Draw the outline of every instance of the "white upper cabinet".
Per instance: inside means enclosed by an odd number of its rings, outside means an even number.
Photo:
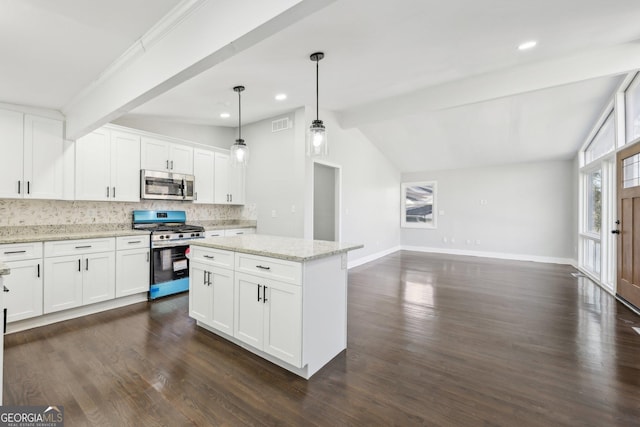
[[[0,160],[0,198],[63,199],[63,188],[64,146],[62,121],[29,115],[11,111],[0,110],[0,148],[3,154]]]
[[[137,135],[105,128],[101,128],[79,139],[76,144],[76,200],[117,201],[139,201],[140,163],[140,139]]]
[[[214,181],[215,185],[214,195],[216,204],[232,204],[236,205],[245,203],[245,167],[235,167],[230,164],[229,155],[225,154],[215,153],[215,165],[214,169],[215,177]]]
[[[193,174],[193,147],[146,136],[143,136],[141,142],[141,168],[150,170],[163,171],[186,174]]]
[[[214,181],[215,155],[213,151],[204,149],[196,148],[194,151],[194,160],[195,192],[194,203],[214,203]]]

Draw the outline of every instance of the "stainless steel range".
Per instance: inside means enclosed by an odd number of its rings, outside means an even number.
[[[204,227],[186,224],[186,211],[133,210],[133,228],[140,230],[149,230],[151,234],[151,249],[152,255],[151,260],[149,300],[189,290],[189,263],[186,253],[191,240],[204,238]]]

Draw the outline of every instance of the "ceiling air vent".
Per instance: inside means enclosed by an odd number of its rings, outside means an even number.
[[[289,129],[289,119],[290,118],[286,117],[284,118],[272,121],[272,132],[278,132],[284,130]]]

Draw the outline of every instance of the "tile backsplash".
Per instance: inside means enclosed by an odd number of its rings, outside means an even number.
[[[24,200],[0,199],[0,226],[43,225],[78,224],[104,224],[131,223],[133,210],[141,209],[158,210],[186,210],[187,220],[199,221],[240,219],[247,220],[255,220],[255,209],[251,206],[205,205],[172,201],[143,201],[138,203],[116,202],[63,201],[55,200]]]

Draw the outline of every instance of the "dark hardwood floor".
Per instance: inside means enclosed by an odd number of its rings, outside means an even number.
[[[401,252],[349,271],[349,348],[311,378],[308,382],[198,327],[188,316],[188,298],[185,294],[5,336],[4,405],[64,405],[66,426],[301,425],[549,426],[640,426],[640,337],[631,327],[640,327],[640,318],[589,281],[572,277],[573,268],[568,266]]]

